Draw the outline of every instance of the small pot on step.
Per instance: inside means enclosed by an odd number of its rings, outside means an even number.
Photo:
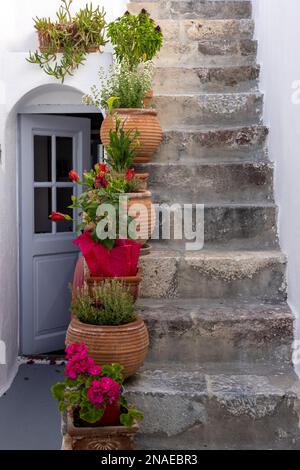
[[[67,415],[66,421],[66,426],[63,426],[66,430],[63,436],[63,450],[82,450],[105,451],[112,451],[116,450],[121,451],[134,449],[134,437],[139,430],[139,426],[137,422],[130,428],[121,425],[107,426],[85,426],[79,427],[75,425],[76,421],[74,419],[73,410],[70,410]]]
[[[139,293],[139,288],[142,278],[142,269],[140,268],[135,276],[117,277],[112,278],[123,284],[124,286],[136,301]],[[101,277],[89,276],[86,280],[89,290],[90,295],[93,296],[93,288],[103,284],[105,281],[113,279],[110,277]]]

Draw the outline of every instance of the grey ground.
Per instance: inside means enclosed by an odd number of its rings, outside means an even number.
[[[51,385],[59,381],[63,380],[64,367],[60,365],[40,365],[34,364],[30,365],[24,364],[20,366],[17,376],[8,392],[0,398],[0,450],[60,450],[62,441],[60,431],[60,416],[57,410],[57,404],[52,397],[50,391]]]

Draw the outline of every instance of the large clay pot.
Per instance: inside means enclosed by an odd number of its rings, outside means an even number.
[[[125,130],[132,129],[136,129],[140,132],[140,136],[138,138],[140,145],[135,159],[135,163],[145,163],[150,161],[153,155],[159,147],[162,140],[162,130],[157,115],[157,111],[153,109],[137,109],[131,108],[125,109],[117,108],[113,110],[113,114],[117,113],[120,118],[125,122],[124,128]],[[104,120],[101,127],[101,139],[104,146],[109,144],[109,134],[110,130],[115,128],[113,121],[113,116],[107,116]]]
[[[88,346],[90,356],[94,359],[97,364],[102,366],[106,364],[119,363],[124,367],[123,373],[124,379],[132,376],[143,364],[147,354],[149,345],[149,337],[147,329],[144,322],[140,316],[137,320],[128,324],[119,326],[103,326],[86,324],[73,317],[68,329],[66,339],[66,345],[83,342]]]
[[[128,290],[135,300],[137,300],[139,291],[139,287],[141,280],[142,269],[140,268],[135,276],[119,277],[115,277],[114,279],[122,283]],[[93,287],[101,285],[105,280],[110,280],[113,278],[105,277],[101,277],[89,276],[86,280],[89,290],[90,296],[93,296]]]

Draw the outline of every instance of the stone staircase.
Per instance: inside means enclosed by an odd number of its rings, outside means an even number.
[[[132,1],[127,9],[134,14],[145,7],[161,26],[165,37],[165,44],[157,60],[154,88],[156,105],[164,132],[163,144],[152,162],[142,167],[150,173],[150,185],[155,201],[161,203],[190,203],[192,213],[196,204],[205,204],[205,245],[202,251],[184,251],[185,240],[152,241],[152,253],[143,258],[144,277],[139,308],[149,327],[151,342],[149,357],[142,371],[126,385],[130,397],[146,413],[137,445],[144,449],[300,449],[299,406],[300,388],[292,366],[293,316],[286,302],[286,258],[279,250],[276,227],[277,211],[273,194],[273,166],[268,160],[266,142],[268,131],[262,123],[263,97],[258,89],[259,67],[256,63],[257,44],[253,39],[253,26],[251,1],[167,0],[141,2]]]

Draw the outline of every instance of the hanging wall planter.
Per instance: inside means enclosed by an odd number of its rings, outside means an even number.
[[[105,36],[105,11],[98,6],[95,10],[91,4],[80,10],[73,17],[70,10],[73,0],[61,0],[62,5],[56,15],[58,21],[53,21],[49,18],[35,18],[35,28],[37,32],[39,41],[39,50],[34,52],[30,52],[28,62],[39,65],[45,73],[63,82],[66,77],[74,74],[75,70],[85,61],[88,53],[93,52],[101,51],[106,43]]]

